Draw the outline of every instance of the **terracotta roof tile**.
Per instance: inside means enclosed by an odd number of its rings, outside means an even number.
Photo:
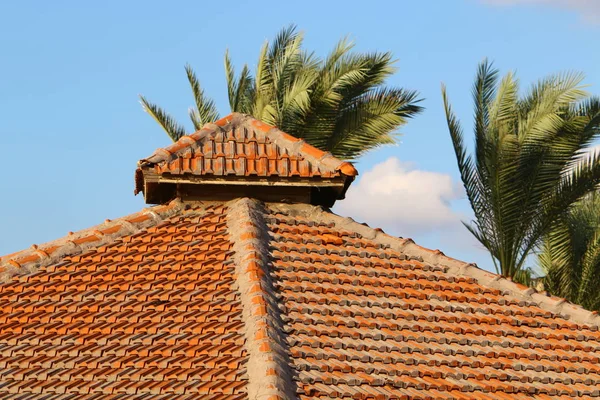
[[[153,168],[157,174],[167,173],[174,175],[188,174],[197,175],[222,175],[300,177],[333,177],[341,175],[354,176],[358,173],[351,163],[345,162],[271,126],[245,115],[234,113],[213,124],[208,124],[200,130],[190,135],[183,137],[167,148],[159,149],[151,156],[138,162],[139,168]]]
[[[156,199],[151,192],[158,189],[145,183],[166,185],[185,180],[186,184],[206,182],[223,184],[223,179],[234,180],[241,180],[247,185],[267,180],[270,185],[283,185],[286,181],[298,186],[300,180],[308,187],[316,185],[341,187],[337,198],[343,198],[346,188],[358,173],[352,164],[341,160],[273,127],[243,114],[234,113],[212,124],[207,124],[199,131],[183,137],[168,147],[156,150],[151,156],[139,161],[135,179],[135,194],[144,192],[149,203]]]
[[[600,397],[600,338],[595,319],[593,325],[581,324],[543,308],[515,284],[507,282],[506,288],[483,286],[473,277],[457,273],[449,266],[457,263],[438,253],[421,249],[410,252],[411,242],[397,239],[381,240],[385,235],[363,226],[308,206],[271,206],[269,216],[275,288],[282,296],[285,326],[300,398],[367,398],[371,399],[414,398],[465,398],[492,399],[537,396]],[[591,313],[581,313],[580,317],[593,318]],[[430,263],[425,258],[434,258],[442,262]]]
[[[15,268],[0,285],[0,398],[20,400],[201,399],[224,400],[253,398],[286,399],[555,399],[600,397],[600,334],[597,316],[560,299],[549,297],[464,263],[445,257],[441,252],[423,249],[408,239],[398,239],[311,205],[264,204],[256,200],[240,199],[229,202],[175,202],[70,235],[66,238],[3,258],[4,268]],[[217,123],[227,127],[228,119]]]
[[[178,213],[160,222],[109,241],[94,240],[96,247],[74,254],[64,253],[60,261],[46,265],[27,275],[19,274],[0,286],[0,399],[53,398],[68,399],[167,398],[245,399],[247,353],[244,347],[242,313],[239,294],[234,288],[234,266],[227,260],[232,248],[225,225],[226,207],[220,205],[187,209],[177,207]],[[159,214],[166,212],[165,206],[151,211]],[[75,236],[88,237],[86,231]],[[139,218],[131,224],[145,222]],[[135,216],[124,219],[132,222]],[[17,253],[17,260],[24,259]]]

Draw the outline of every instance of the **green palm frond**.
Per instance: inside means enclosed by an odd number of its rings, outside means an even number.
[[[231,111],[236,112],[247,113],[251,112],[251,105],[253,101],[253,81],[248,66],[244,65],[238,78],[236,77],[234,68],[229,55],[229,51],[226,51],[224,60],[229,102]]]
[[[224,64],[226,76],[226,80],[228,92],[228,97],[231,110],[235,110],[239,99],[237,96],[237,83],[235,77],[235,71],[229,55],[229,51],[227,49],[224,57]]]
[[[489,123],[492,125],[491,130],[495,129],[508,131],[514,129],[514,124],[517,120],[518,102],[519,83],[515,78],[514,73],[510,72],[501,80],[495,99],[490,101],[489,110]]]
[[[420,112],[422,108],[417,105],[419,101],[417,93],[407,90],[398,90],[381,85],[394,70],[392,56],[388,53],[351,54],[352,44],[345,38],[338,43],[334,49],[321,65],[320,70],[315,80],[311,101],[311,108],[304,116],[305,123],[298,129],[296,134],[315,146],[331,152],[339,157],[352,159],[375,147],[394,142],[397,129],[406,123],[408,119]]]
[[[579,103],[576,108],[577,109],[576,113],[577,115],[589,118],[590,120],[600,115],[600,97],[593,96]]]
[[[472,224],[464,223],[465,227],[469,230],[480,243],[490,251],[492,259],[497,271],[500,272],[497,262],[501,257],[498,248],[499,238],[494,229],[494,208],[489,206],[489,199],[492,193],[490,189],[485,186],[487,173],[486,175],[479,169],[477,169],[472,156],[468,154],[467,148],[464,142],[464,136],[462,128],[459,121],[453,111],[448,99],[446,87],[442,84],[442,96],[449,130],[465,191],[474,211],[475,219]]]
[[[397,135],[397,128],[405,124],[407,119],[422,110],[417,104],[419,95],[415,92],[402,89],[388,88],[380,88],[370,91],[355,99],[351,104],[347,104],[340,112],[334,129],[328,139],[327,149],[336,156],[347,159],[352,159],[359,156],[366,150],[386,144],[391,144],[395,142],[394,135]]]
[[[175,119],[158,106],[148,101],[145,97],[140,95],[140,102],[145,112],[152,116],[152,117],[163,129],[173,141],[177,141],[178,139],[186,134],[185,128],[181,125],[176,122]]]
[[[562,110],[574,103],[584,98],[586,94],[581,84],[584,78],[583,73],[567,72],[560,74],[552,75],[539,81],[538,83],[534,84],[528,94],[519,102],[520,114],[518,131],[521,142],[528,139],[530,135],[535,134],[533,141],[536,141],[541,135],[542,137],[549,131],[553,131],[560,125]]]
[[[551,293],[557,296],[564,297],[590,310],[600,310],[600,196],[596,194],[590,194],[575,204],[564,214],[554,222],[552,228],[545,236],[538,259],[538,264],[545,273],[544,282],[545,288]]]
[[[193,123],[196,130],[201,129],[204,124],[219,120],[219,114],[214,101],[206,97],[194,72],[190,65],[186,65],[185,69],[189,84],[190,84],[195,103],[196,108],[190,108],[189,115]]]
[[[322,59],[303,48],[303,35],[293,24],[280,31],[272,42],[267,41],[260,51],[254,76],[245,65],[238,76],[228,51],[225,53],[224,64],[229,106],[232,111],[250,114],[261,121],[275,126],[323,150],[344,158],[353,159],[380,145],[394,143],[399,128],[421,110],[417,93],[409,90],[386,87],[385,82],[396,71],[391,53],[384,52],[364,53],[352,53],[354,45],[347,37],[340,40],[326,58]],[[195,99],[195,107],[190,110],[190,117],[196,129],[218,118],[215,103],[205,95],[191,66],[186,66],[186,73]],[[165,114],[157,113],[158,118],[180,137],[184,130]]]
[[[279,31],[267,52],[267,57],[270,63],[273,64],[284,56],[285,53],[293,43],[297,41],[299,35],[296,24],[291,24],[284,28]]]
[[[596,119],[597,104],[594,100],[578,103],[586,93],[581,90],[582,75],[571,73],[551,76],[536,83],[525,96],[519,97],[519,84],[513,72],[509,73],[498,82],[498,71],[486,60],[479,65],[473,89],[475,112],[474,134],[476,147],[471,155],[467,151],[459,122],[451,109],[444,86],[442,91],[448,127],[453,144],[461,177],[475,216],[475,222],[469,225],[470,231],[489,251],[502,274],[518,280],[528,281],[524,267],[527,257],[538,245],[558,216],[600,183],[600,159],[592,154],[582,161],[581,156],[589,144],[599,137],[600,118]]]

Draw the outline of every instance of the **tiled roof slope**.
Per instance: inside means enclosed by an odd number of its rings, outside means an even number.
[[[576,306],[555,304],[556,300],[540,295],[472,266],[446,258],[440,253],[419,248],[410,241],[392,238],[377,231],[308,206],[273,205],[267,218],[273,240],[271,244],[275,286],[282,297],[286,334],[297,379],[299,399],[330,398],[381,399],[428,399],[587,398],[600,396],[600,333],[597,328],[598,317]],[[571,313],[570,319],[558,314]]]
[[[178,203],[146,211],[157,215],[145,226],[130,225],[128,231],[94,242],[87,248],[76,251],[68,241],[56,242],[56,252],[33,265],[22,263],[23,253],[4,258],[5,265],[19,264],[0,286],[0,398],[26,400],[201,399],[503,399],[518,398],[547,399],[600,397],[600,335],[597,315],[432,251],[307,204],[290,205],[238,198],[226,203]]]
[[[0,285],[0,399],[88,400],[129,399],[204,399],[217,400],[246,399],[247,380],[241,303],[234,281],[234,266],[231,260],[232,246],[226,230],[226,206],[195,206],[188,210],[178,207],[178,213],[155,225],[63,258],[27,274],[21,269],[11,280]]]
[[[169,147],[159,149],[151,156],[138,162],[138,175],[145,170],[150,170],[157,174],[204,176],[245,176],[290,178],[294,177],[305,178],[333,178],[343,175],[354,177],[358,173],[351,163],[343,161],[273,127],[244,114],[234,113],[212,124],[207,124],[200,130],[190,135],[183,137]],[[143,191],[143,181],[138,177],[136,184],[136,193]]]

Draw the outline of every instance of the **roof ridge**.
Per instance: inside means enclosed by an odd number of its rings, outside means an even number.
[[[146,208],[139,212],[113,220],[107,219],[101,224],[75,232],[70,232],[67,236],[39,245],[34,244],[30,248],[0,257],[0,282],[6,282],[15,275],[25,272],[32,272],[43,266],[58,262],[65,257],[80,253],[88,249],[104,245],[124,236],[132,234],[159,223],[177,212],[183,208],[183,204],[178,198],[167,204]]]
[[[402,253],[419,258],[424,262],[434,265],[446,267],[448,272],[452,274],[476,279],[479,284],[505,292],[512,296],[535,303],[541,308],[551,312],[576,323],[596,326],[600,326],[600,317],[597,312],[590,311],[563,298],[549,295],[544,292],[540,292],[535,289],[515,282],[498,274],[481,269],[474,263],[468,263],[447,256],[439,250],[433,250],[417,245],[412,239],[395,237],[387,234],[380,229],[372,228],[365,224],[360,223],[349,217],[343,217],[321,207],[312,205],[300,205],[277,203],[270,203],[269,206],[282,211],[290,211],[315,220],[328,220],[338,226],[361,234],[365,239],[378,241],[389,245],[393,249]]]
[[[233,244],[236,279],[242,305],[242,315],[246,340],[245,344],[248,354],[247,372],[249,377],[248,386],[248,399],[256,399],[281,400],[295,398],[296,389],[292,376],[288,354],[287,342],[283,336],[284,326],[280,313],[279,304],[269,272],[269,245],[270,239],[262,205],[258,200],[246,198],[234,200],[228,204],[227,224],[230,240]]]

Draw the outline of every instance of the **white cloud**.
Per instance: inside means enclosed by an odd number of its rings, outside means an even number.
[[[402,162],[392,157],[374,166],[371,170],[360,175],[359,180],[350,187],[345,200],[336,203],[335,212],[341,215],[350,216],[359,222],[365,222],[374,228],[383,228],[386,233],[396,236],[413,238],[419,245],[433,249],[441,249],[446,255],[470,262],[477,262],[481,267],[491,270],[492,266],[487,252],[462,224],[461,220],[471,220],[472,216],[460,182],[453,181],[449,174],[420,170],[411,163]],[[463,209],[465,213],[456,211]]]
[[[479,0],[487,4],[500,5],[510,5],[533,4],[552,6],[555,7],[572,10],[580,14],[583,19],[589,22],[596,23],[600,23],[600,0]]]
[[[376,165],[370,170],[362,174],[359,181],[354,183],[349,189],[345,200],[339,202],[336,206],[336,211],[343,215],[350,215],[359,221],[364,221],[372,226],[394,231],[404,236],[430,232],[444,228],[460,225],[461,216],[452,210],[449,202],[462,198],[462,187],[446,174],[415,169],[410,163],[404,163],[393,157]]]

